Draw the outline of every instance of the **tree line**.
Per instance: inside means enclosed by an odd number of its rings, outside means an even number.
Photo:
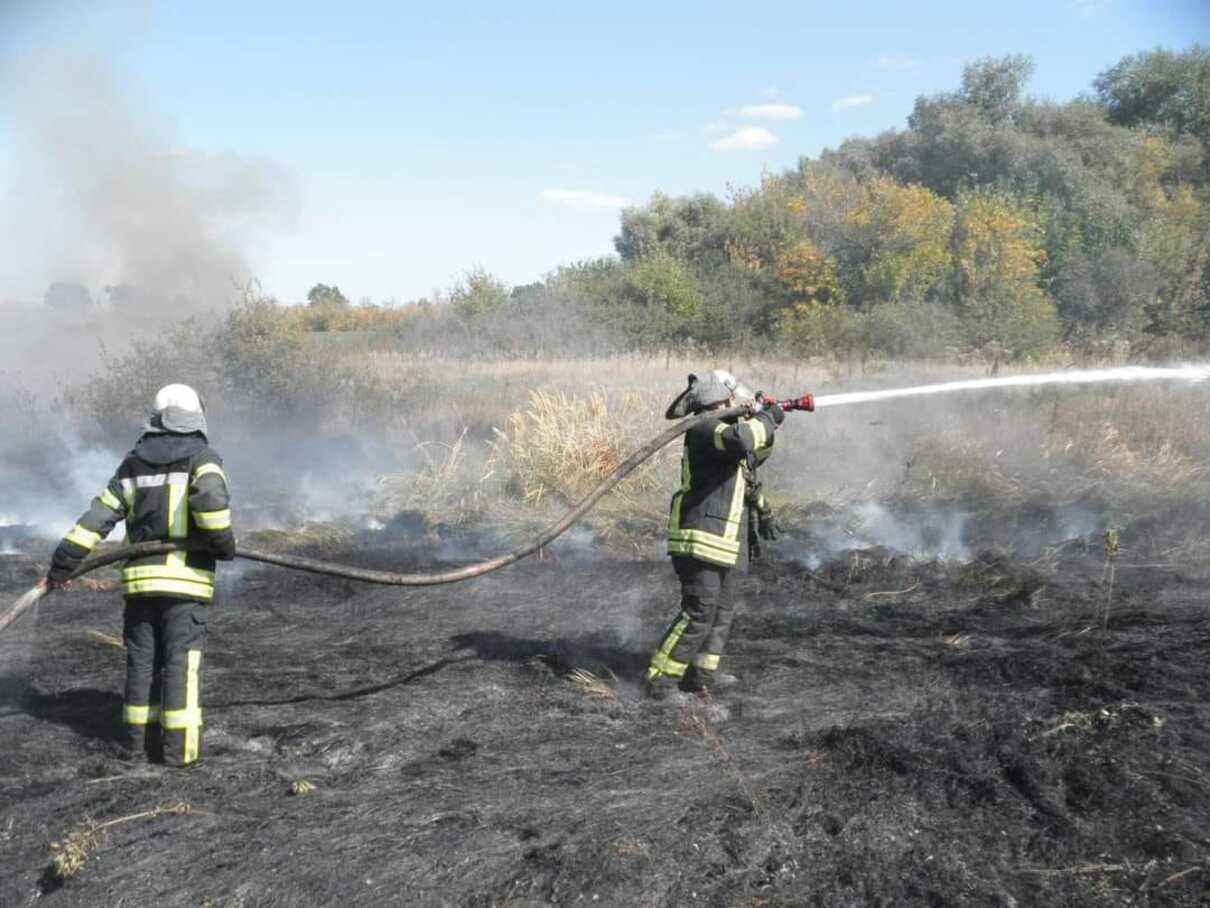
[[[905,128],[847,142],[730,198],[656,196],[647,205],[623,212],[616,260],[573,266],[555,277],[586,285],[588,306],[629,332],[635,343],[759,344],[777,340],[801,354],[862,352],[921,356],[956,347],[1010,359],[1037,355],[1061,343],[1095,351],[1115,347],[1162,355],[1205,344],[1210,334],[1210,188],[1210,53],[1197,45],[1179,54],[1159,49],[1129,57],[1097,76],[1092,94],[1063,104],[1030,99],[1025,92],[1033,64],[1019,55],[967,64],[958,90],[919,98]]]
[[[918,98],[904,128],[849,141],[730,195],[655,196],[644,205],[623,210],[614,256],[564,265],[540,282],[511,288],[480,269],[471,272],[446,295],[387,312],[351,306],[336,287],[317,285],[300,317],[314,330],[391,329],[407,347],[468,353],[538,355],[546,353],[695,348],[705,351],[781,349],[800,356],[927,356],[958,352],[999,360],[1033,358],[1063,346],[1078,353],[1169,357],[1207,347],[1210,331],[1210,52],[1196,44],[1183,52],[1156,49],[1127,57],[1098,75],[1087,94],[1062,104],[1028,96],[1032,62],[1022,55],[983,59],[967,64],[957,90]]]

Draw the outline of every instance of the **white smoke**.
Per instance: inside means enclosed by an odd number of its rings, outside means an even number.
[[[0,58],[0,118],[8,127],[0,142],[0,244],[0,302],[5,303],[6,336],[0,351],[9,366],[16,362],[39,372],[53,365],[55,379],[95,366],[102,337],[119,346],[131,336],[189,314],[225,307],[256,273],[248,253],[267,232],[292,222],[297,205],[290,178],[270,162],[185,148],[178,142],[175,120],[160,110],[172,99],[158,99],[122,61],[135,55],[147,10],[101,3],[102,11],[67,2],[0,8],[0,29],[9,28],[12,45]],[[82,284],[94,305],[71,306],[67,312],[47,312],[39,305],[50,283]],[[106,26],[90,35],[90,22]]]

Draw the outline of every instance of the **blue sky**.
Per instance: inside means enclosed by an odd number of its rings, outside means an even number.
[[[1129,52],[1210,40],[1210,16],[1203,1],[1088,0],[986,5],[957,0],[935,3],[574,3],[448,4],[257,2],[39,3],[0,0],[0,54],[11,56],[63,49],[105,54],[170,146],[197,154],[240,156],[289,175],[289,216],[246,237],[248,261],[266,289],[285,300],[299,299],[314,282],[336,283],[352,298],[408,300],[448,286],[472,266],[482,266],[512,284],[536,279],[560,263],[610,252],[620,203],[645,201],[654,191],[726,193],[851,136],[902,125],[917,95],[955,88],[964,62],[985,55],[1025,52],[1037,62],[1032,94],[1062,100],[1089,89],[1093,76]],[[0,188],[15,176],[22,135],[0,123]],[[8,96],[22,91],[9,74]]]

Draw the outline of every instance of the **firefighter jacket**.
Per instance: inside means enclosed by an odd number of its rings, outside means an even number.
[[[220,457],[209,447],[203,434],[148,434],[143,435],[91,506],[59,544],[53,556],[49,576],[52,581],[65,580],[119,521],[126,520],[126,542],[178,541],[201,544],[201,549],[135,558],[125,563],[121,572],[123,591],[127,597],[160,596],[207,602],[213,598],[216,558],[231,559],[235,548],[226,478]]]
[[[775,423],[771,414],[763,411],[748,417],[727,420],[709,419],[696,423],[686,432],[681,467],[681,487],[672,497],[668,527],[668,551],[670,555],[688,556],[724,567],[733,567],[738,563],[741,550],[746,488],[744,473],[766,458],[774,441]]]

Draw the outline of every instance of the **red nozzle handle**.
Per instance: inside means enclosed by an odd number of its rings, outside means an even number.
[[[803,410],[809,412],[814,412],[815,408],[815,402],[813,394],[807,393],[798,398],[780,401],[776,403],[783,411]]]

